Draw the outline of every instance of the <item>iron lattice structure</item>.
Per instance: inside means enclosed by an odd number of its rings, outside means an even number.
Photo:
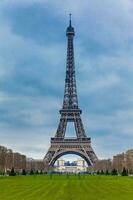
[[[89,165],[93,165],[93,164],[97,159],[97,157],[93,150],[91,146],[91,138],[88,138],[85,132],[81,117],[82,110],[80,109],[78,105],[78,101],[76,83],[75,73],[74,54],[74,50],[73,41],[75,34],[74,28],[72,27],[71,22],[71,17],[70,15],[69,25],[67,28],[66,32],[67,40],[67,53],[66,74],[65,83],[64,96],[63,105],[61,110],[60,111],[60,115],[61,115],[59,124],[54,138],[51,138],[51,145],[49,149],[44,158],[44,163],[48,168],[52,167],[57,159],[61,156],[66,154],[73,153],[79,155],[85,159],[88,164]],[[69,122],[73,122],[75,126],[76,136],[76,138],[65,138],[65,134],[68,121]]]

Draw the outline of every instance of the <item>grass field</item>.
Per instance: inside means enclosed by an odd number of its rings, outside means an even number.
[[[125,177],[103,176],[99,176],[81,175],[80,177],[77,175],[69,175],[69,178],[65,175],[52,175],[52,177],[49,175],[35,175],[31,176],[27,176],[5,177],[0,177],[0,200],[133,200],[133,177]]]

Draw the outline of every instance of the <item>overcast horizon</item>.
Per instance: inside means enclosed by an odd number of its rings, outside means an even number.
[[[121,153],[129,149],[133,148],[133,19],[133,0],[121,0],[117,1],[113,0],[106,0],[101,3],[97,0],[85,0],[81,1],[67,0],[65,2],[60,0],[55,1],[41,0],[2,0],[0,3],[0,98],[0,144],[33,158],[43,158],[50,145],[50,138],[55,135],[60,116],[59,111],[62,106],[66,65],[67,38],[65,34],[69,19],[69,13],[72,13],[72,24],[75,30],[74,46],[75,54],[75,61],[77,88],[79,105],[83,112],[81,116],[83,121],[87,136],[91,138],[93,147],[98,158],[110,158],[117,153]],[[68,136],[73,136],[72,127],[70,127]]]

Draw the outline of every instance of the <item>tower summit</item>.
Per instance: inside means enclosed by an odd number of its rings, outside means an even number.
[[[71,15],[70,13],[69,26],[68,26],[66,31],[67,41],[67,55],[66,72],[65,87],[64,96],[63,109],[78,109],[78,103],[76,87],[75,71],[74,58],[74,52],[73,41],[75,33],[74,34],[74,29],[71,25]]]
[[[64,96],[62,109],[60,111],[60,115],[61,115],[59,124],[54,138],[51,138],[51,145],[47,153],[44,158],[44,165],[50,167],[52,167],[57,159],[63,155],[68,154],[76,154],[80,156],[85,159],[88,164],[89,165],[93,165],[93,164],[97,159],[97,157],[94,152],[91,146],[91,139],[87,137],[84,128],[81,117],[81,113],[82,113],[81,109],[79,109],[77,93],[76,82],[75,72],[74,53],[74,47],[73,42],[75,34],[74,28],[72,26],[71,17],[71,13],[69,16],[69,26],[68,26],[66,31],[67,41],[67,53],[66,72],[65,83]],[[65,138],[65,134],[67,125],[68,122],[73,122],[75,126],[76,137],[74,138]]]
[[[75,35],[74,30],[74,29],[71,25],[71,14],[69,14],[69,26],[67,28],[66,33],[67,37],[69,35],[73,35],[74,36]]]

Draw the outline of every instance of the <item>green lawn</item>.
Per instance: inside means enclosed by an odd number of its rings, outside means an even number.
[[[97,176],[83,175],[79,177],[74,175],[69,175],[69,178],[65,175],[53,175],[52,178],[48,175],[37,175],[33,176],[27,176],[5,177],[0,177],[0,200],[133,200],[133,177],[124,177],[102,176]]]

